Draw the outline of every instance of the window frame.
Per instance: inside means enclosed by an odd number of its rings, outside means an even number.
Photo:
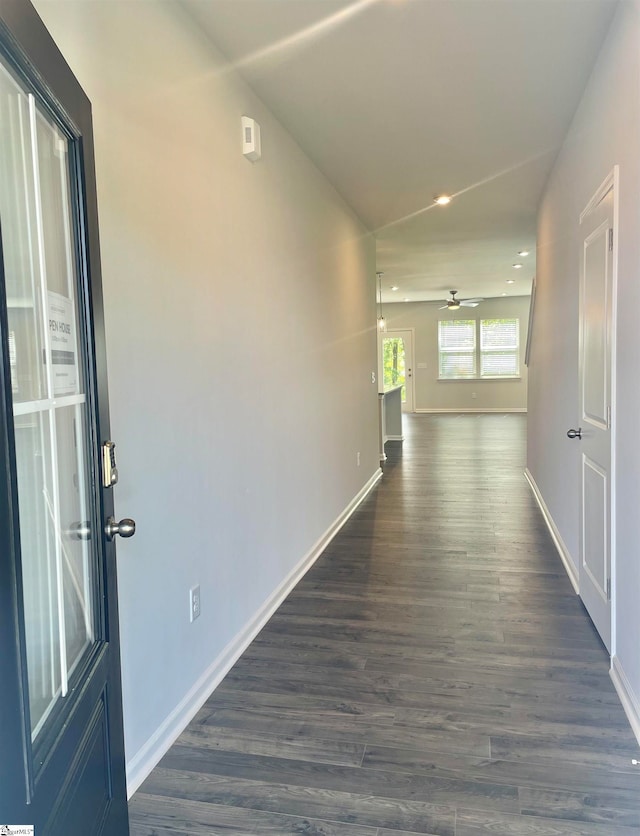
[[[438,380],[473,380],[477,375],[477,347],[478,341],[477,324],[477,320],[471,319],[458,319],[454,320],[438,320]],[[451,323],[466,324],[473,324],[473,346],[465,348],[459,347],[442,347],[441,343],[442,331],[442,325]],[[442,355],[464,355],[471,354],[473,359],[473,373],[469,375],[443,376],[442,371]]]
[[[501,317],[476,320],[479,324],[480,349],[477,359],[477,367],[480,379],[512,379],[520,377],[520,321],[519,317]],[[497,322],[495,321],[511,322],[515,322],[515,344],[509,347],[501,346],[488,348],[484,346],[484,323]],[[482,374],[484,356],[500,354],[512,354],[515,356],[515,365],[517,370],[515,374]]]
[[[438,319],[437,325],[438,355],[438,382],[455,382],[489,380],[497,381],[502,380],[518,380],[522,378],[521,357],[521,326],[520,317],[493,317],[469,319]],[[513,375],[497,375],[481,374],[483,354],[505,353],[504,347],[485,349],[483,345],[482,332],[483,332],[482,323],[497,320],[514,321],[516,325],[515,329],[516,341],[515,348],[505,350],[515,352],[517,373]],[[458,322],[474,323],[474,336],[473,359],[474,374],[467,376],[443,376],[442,371],[442,354],[469,353],[472,349],[450,348],[441,346],[442,323]]]

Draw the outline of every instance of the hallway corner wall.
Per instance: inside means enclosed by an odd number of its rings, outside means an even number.
[[[567,439],[566,430],[579,422],[578,361],[578,305],[581,246],[579,214],[616,164],[620,167],[618,246],[617,333],[617,371],[616,394],[613,404],[615,474],[613,488],[618,502],[615,517],[617,567],[612,581],[614,589],[614,680],[619,691],[622,680],[629,695],[627,710],[631,720],[640,705],[640,623],[636,617],[640,594],[640,561],[638,557],[637,515],[640,504],[640,441],[636,432],[640,407],[638,318],[640,314],[640,7],[639,0],[622,0],[541,200],[538,228],[536,309],[529,374],[529,417],[528,466],[577,569],[579,553],[579,445]],[[636,735],[640,729],[640,716],[635,718]]]
[[[370,374],[376,369],[375,252],[373,237],[273,116],[224,60],[178,2],[122,2],[108,0],[35,0],[36,7],[93,104],[113,436],[118,448],[120,482],[115,492],[117,514],[137,518],[136,538],[118,545],[125,734],[130,781],[138,781],[154,754],[163,754],[158,729],[176,730],[219,672],[316,547],[379,472],[377,391]],[[241,116],[252,115],[261,124],[263,159],[253,164],[242,156]],[[202,616],[190,624],[189,589],[200,584]]]

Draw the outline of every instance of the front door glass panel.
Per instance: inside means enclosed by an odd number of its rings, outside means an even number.
[[[383,382],[385,391],[391,388],[401,385],[402,387],[401,393],[402,403],[406,403],[406,368],[405,345],[403,337],[383,337]]]
[[[4,67],[0,67],[0,218],[4,259],[16,454],[22,582],[31,736],[36,740],[56,706],[70,694],[74,671],[96,640],[96,537],[91,535],[95,517],[89,461],[86,378],[81,350],[82,308],[78,302],[78,277],[70,170],[71,141]]]

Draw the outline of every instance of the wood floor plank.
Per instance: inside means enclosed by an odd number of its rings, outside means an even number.
[[[490,783],[505,783],[511,786],[561,789],[570,792],[606,792],[608,797],[617,799],[617,803],[622,809],[631,810],[638,809],[639,780],[637,772],[613,770],[602,764],[572,764],[568,769],[566,762],[559,759],[555,764],[480,758],[446,752],[421,751],[414,749],[399,749],[367,745],[362,766],[367,769],[380,769],[391,772],[405,772],[428,775],[486,781]]]
[[[390,830],[407,830],[420,833],[453,835],[455,827],[455,809],[451,807],[420,801],[360,795],[343,791],[257,781],[238,778],[222,778],[197,773],[158,768],[142,788],[145,794],[178,798],[206,803],[274,813],[285,812],[290,815],[335,821],[362,826],[383,826]]]
[[[409,773],[399,773],[314,763],[287,759],[252,756],[239,753],[207,750],[200,748],[175,744],[160,763],[163,768],[274,783],[310,787],[320,790],[344,791],[347,787],[353,794],[405,800],[418,800],[438,805],[452,806],[463,801],[469,806],[480,809],[494,809],[517,812],[519,808],[517,786],[456,778],[445,778]]]
[[[640,771],[630,763],[640,752],[609,677],[609,658],[580,600],[573,590],[523,474],[526,415],[409,415],[404,417],[405,443],[388,445],[383,477],[249,647],[130,802],[132,836],[272,835],[345,836],[622,836],[640,833]]]
[[[130,808],[131,836],[215,836],[263,834],[278,836],[293,834],[308,836],[377,836],[377,828],[360,826],[334,821],[325,821],[303,817],[267,812],[235,806],[227,806],[140,794]]]
[[[364,753],[364,743],[354,743],[341,739],[320,739],[299,735],[284,736],[277,733],[249,731],[242,723],[239,727],[199,724],[196,717],[196,722],[191,724],[177,740],[181,745],[194,746],[216,750],[233,751],[247,754],[289,758],[320,763],[330,763],[351,766],[357,766],[361,764]]]
[[[566,763],[600,763],[617,770],[632,769],[631,760],[637,753],[637,743],[630,739],[623,741],[610,739],[595,746],[593,739],[577,735],[568,734],[562,739],[552,737],[520,735],[491,736],[491,757],[509,760],[521,760],[540,763],[554,763],[560,756]]]
[[[585,822],[573,822],[561,819],[510,815],[462,809],[457,812],[456,821],[456,836],[637,836],[638,832],[636,828],[621,827],[616,825]]]
[[[620,805],[621,800],[619,795],[610,795],[604,792],[577,793],[560,790],[522,787],[519,791],[522,814],[532,816],[550,816],[575,821],[592,822],[640,829],[640,812],[637,808],[637,800],[633,799],[633,807]],[[628,802],[632,801],[629,797]]]

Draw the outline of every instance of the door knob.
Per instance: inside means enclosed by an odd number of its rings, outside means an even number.
[[[109,517],[105,526],[105,534],[108,540],[113,540],[116,535],[118,535],[124,538],[128,538],[134,535],[136,530],[136,524],[134,520],[129,518],[125,518],[116,523],[115,517]]]
[[[85,521],[81,522],[75,522],[71,524],[68,530],[68,536],[73,540],[89,541],[91,538],[91,526],[89,521]]]
[[[576,438],[581,439],[582,437],[582,432],[581,428],[576,429],[569,429],[567,432],[567,437],[571,439],[575,439]]]

